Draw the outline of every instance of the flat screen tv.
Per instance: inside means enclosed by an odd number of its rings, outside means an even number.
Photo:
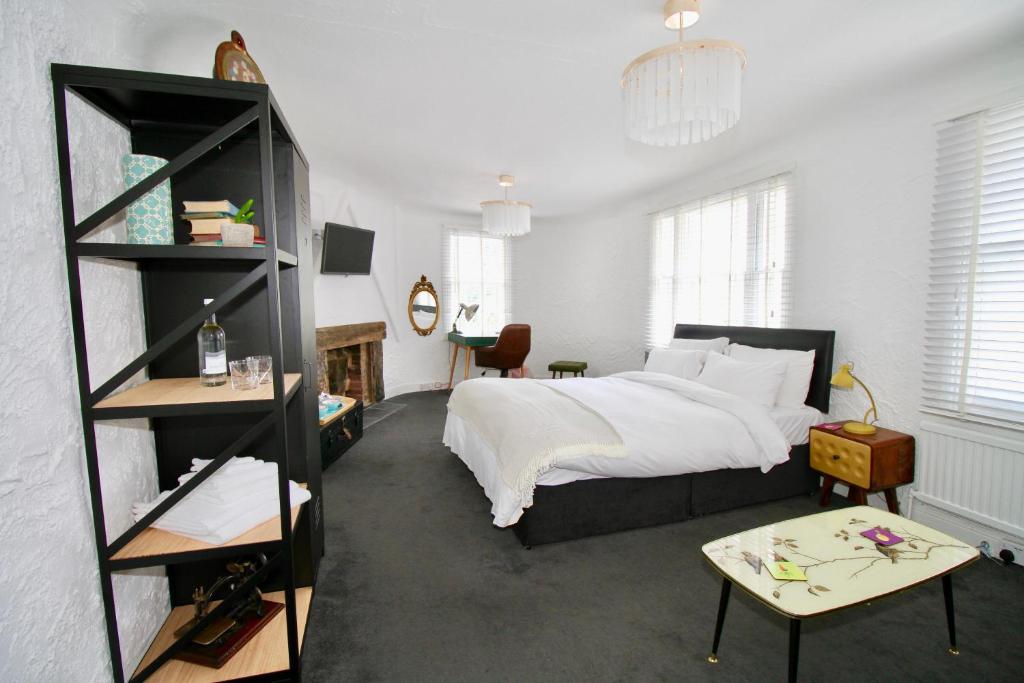
[[[369,230],[327,222],[325,226],[321,259],[321,274],[370,274],[373,246],[375,233]]]

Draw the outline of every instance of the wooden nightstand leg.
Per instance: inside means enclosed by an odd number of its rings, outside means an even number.
[[[898,499],[895,488],[889,488],[884,491],[885,497],[889,512],[900,515]]]
[[[820,506],[826,507],[829,506],[834,486],[836,482],[835,478],[829,475],[823,475],[822,489],[821,491]]]
[[[847,497],[850,502],[860,505],[866,505],[866,493],[862,488],[849,484]]]

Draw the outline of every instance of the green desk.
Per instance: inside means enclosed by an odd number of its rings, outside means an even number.
[[[469,379],[469,373],[473,348],[480,347],[493,346],[497,340],[497,336],[475,336],[460,334],[462,333],[448,332],[448,340],[452,343],[453,348],[448,389],[452,389],[455,369],[457,361],[458,352],[460,348],[465,349],[465,364],[464,379]]]

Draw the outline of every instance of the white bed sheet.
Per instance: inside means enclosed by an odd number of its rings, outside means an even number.
[[[824,415],[816,408],[806,405],[798,407],[790,407],[776,406],[769,410],[770,415],[791,446],[806,444],[809,439],[809,428],[824,421]]]

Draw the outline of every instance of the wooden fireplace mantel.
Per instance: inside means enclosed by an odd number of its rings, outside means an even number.
[[[316,335],[317,350],[320,351],[346,347],[368,342],[381,341],[386,338],[386,326],[384,321],[352,324],[316,328]]]

